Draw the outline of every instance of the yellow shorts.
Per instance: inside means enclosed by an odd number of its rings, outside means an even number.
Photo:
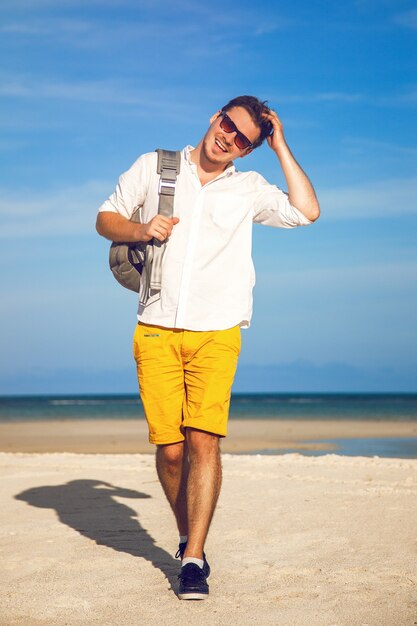
[[[159,327],[140,323],[136,327],[134,335],[133,350],[137,366],[140,394],[149,428],[149,442],[160,445],[184,441],[184,428],[191,427],[226,437],[231,390],[241,346],[240,326],[225,330],[201,332]]]

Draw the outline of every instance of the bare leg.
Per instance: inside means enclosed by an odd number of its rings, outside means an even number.
[[[184,441],[176,444],[165,445],[157,447],[156,456],[156,465],[158,476],[166,496],[174,513],[180,535],[188,535],[187,513],[186,490],[189,466],[187,450],[187,445]]]
[[[219,442],[219,437],[214,434],[186,427],[186,439],[190,464],[187,485],[188,541],[184,556],[189,557],[203,558],[204,545],[220,491],[222,475]]]

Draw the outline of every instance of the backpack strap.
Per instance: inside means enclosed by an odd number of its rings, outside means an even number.
[[[171,151],[160,149],[156,150],[158,156],[157,165],[157,172],[160,176],[158,191],[159,196],[158,213],[167,217],[173,217],[174,200],[177,177],[180,171],[181,155],[180,151]],[[145,266],[147,275],[146,286],[142,296],[141,303],[145,305],[152,291],[161,291],[162,265],[162,261],[167,241],[162,242],[154,238],[151,245],[147,247]]]
[[[158,156],[157,167],[157,172],[160,176],[159,187],[158,191],[159,195],[159,200],[158,213],[168,217],[172,217],[177,175],[180,173],[181,155],[179,151],[171,151],[160,149],[156,150]]]

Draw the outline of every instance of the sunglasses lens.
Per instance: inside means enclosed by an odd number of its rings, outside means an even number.
[[[238,148],[242,150],[248,147],[250,142],[249,143],[248,139],[239,133],[237,133],[235,139],[235,143]]]
[[[251,145],[250,141],[239,131],[233,121],[228,117],[226,113],[223,113],[221,123],[220,121],[220,126],[226,133],[230,133],[235,132],[236,134],[234,140],[236,146],[241,150],[245,149]]]
[[[220,125],[226,133],[230,133],[235,132],[236,128],[233,122],[226,116],[222,118],[222,120]]]

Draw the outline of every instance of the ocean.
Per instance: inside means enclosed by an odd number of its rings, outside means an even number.
[[[364,393],[338,394],[296,393],[260,394],[232,394],[230,419],[266,419],[313,420],[317,419],[403,421],[417,421],[417,394],[378,394]],[[138,395],[97,395],[61,396],[0,396],[0,422],[80,419],[84,420],[105,419],[145,419]],[[417,438],[386,439],[349,439],[337,441],[339,453],[348,455],[383,456],[410,458],[417,458]],[[278,451],[260,451],[264,454],[280,453]],[[305,454],[321,454],[316,451]]]
[[[371,419],[405,421],[417,421],[417,394],[342,394],[290,393],[268,394],[232,394],[230,418],[249,419],[347,419],[362,420]],[[138,395],[104,395],[55,396],[51,395],[35,396],[0,396],[0,422],[23,421],[75,419],[132,419],[145,418]]]

